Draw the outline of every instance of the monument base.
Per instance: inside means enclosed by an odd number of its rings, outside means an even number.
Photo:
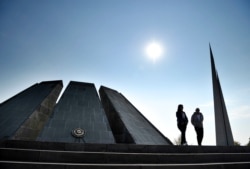
[[[7,140],[0,143],[0,169],[11,168],[26,168],[24,169],[37,167],[44,168],[74,169],[83,168],[129,168],[133,169],[150,168],[201,168],[199,167],[208,168],[250,168],[250,147],[242,146],[188,146],[148,145],[122,144],[100,144],[78,143],[68,143],[46,142],[31,141],[11,140]]]

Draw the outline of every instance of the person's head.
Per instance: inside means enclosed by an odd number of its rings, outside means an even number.
[[[178,110],[176,111],[182,111],[183,109],[183,105],[181,104],[178,105]]]
[[[198,108],[197,107],[195,111],[197,112],[200,112],[200,109]]]

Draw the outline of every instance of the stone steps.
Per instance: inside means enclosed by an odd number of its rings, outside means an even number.
[[[34,168],[38,169],[42,168],[43,169],[111,169],[143,169],[194,169],[201,169],[199,168],[206,169],[249,169],[250,163],[250,162],[227,163],[207,163],[185,164],[87,164],[65,163],[52,163],[32,162],[28,162],[6,161],[0,161],[0,168],[3,169],[34,169]]]
[[[163,169],[167,168],[174,169],[194,169],[202,168],[206,169],[215,168],[227,169],[236,168],[250,168],[250,147],[227,147],[205,146],[200,147],[196,146],[167,146],[161,145],[157,146],[147,145],[110,144],[59,143],[30,141],[11,141],[9,140],[0,142],[0,169],[16,169],[14,168],[22,169],[37,168],[54,169],[83,169],[87,168],[92,169],[107,168],[118,169],[122,168],[137,169],[146,169],[159,168]]]
[[[250,153],[129,153],[107,152],[95,152],[73,151],[68,151],[46,150],[23,149],[11,148],[0,148],[0,159],[6,161],[15,161],[38,162],[42,162],[65,163],[92,163],[99,164],[97,163],[110,164],[164,164],[179,164],[186,163],[184,164],[193,163],[211,163],[234,162],[246,162],[250,161]]]
[[[250,153],[250,146],[179,146],[157,145],[148,145],[126,144],[101,144],[79,143],[73,143],[51,142],[30,141],[14,140],[7,140],[5,141],[0,141],[0,148],[11,148],[28,149],[47,150],[70,151],[75,151],[98,152],[116,152],[123,153],[121,152],[128,153]]]

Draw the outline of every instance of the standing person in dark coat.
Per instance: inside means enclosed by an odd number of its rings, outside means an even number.
[[[200,147],[202,142],[203,136],[203,118],[204,120],[202,113],[201,113],[199,108],[196,108],[196,109],[191,118],[191,122],[193,125],[195,129],[197,136],[197,140],[199,146],[200,144]]]
[[[181,104],[177,106],[179,107],[178,108],[176,113],[177,121],[177,125],[179,129],[181,132],[181,145],[187,145],[186,137],[185,136],[186,128],[188,123],[188,119],[184,111],[183,110],[183,105]]]

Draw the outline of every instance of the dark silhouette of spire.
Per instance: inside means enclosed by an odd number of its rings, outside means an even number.
[[[214,59],[211,47],[211,46],[209,43],[210,53],[211,64],[212,74],[213,91],[214,101],[215,123],[216,133],[216,145],[221,146],[229,146],[234,145],[234,142],[232,133],[229,120],[227,113],[226,107],[222,91],[219,79],[218,74],[215,67]]]

